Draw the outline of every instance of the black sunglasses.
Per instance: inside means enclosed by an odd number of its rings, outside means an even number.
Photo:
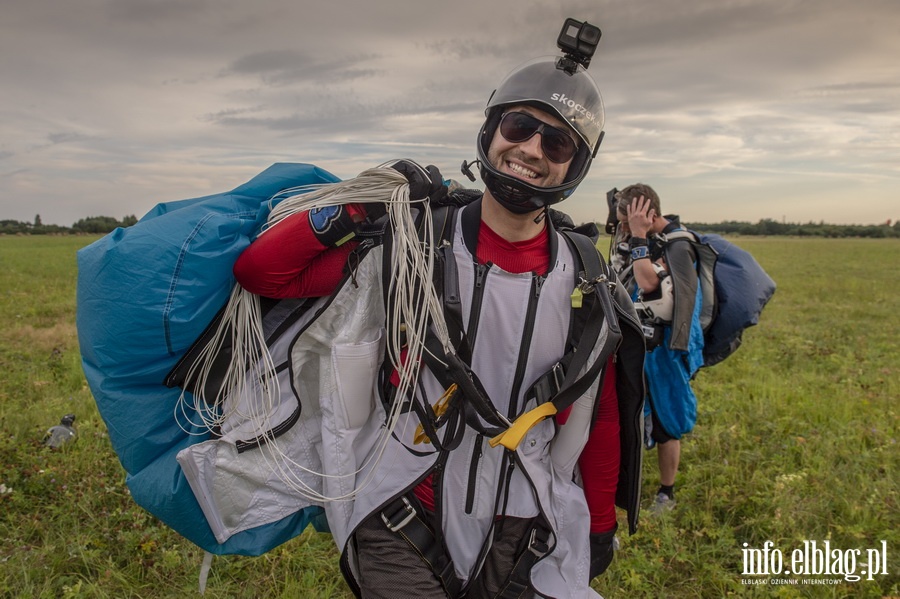
[[[566,131],[548,124],[527,113],[517,112],[507,112],[501,118],[499,128],[501,134],[508,142],[520,143],[528,140],[537,133],[541,133],[541,147],[544,154],[549,160],[555,163],[565,163],[573,157],[577,149],[575,141]]]

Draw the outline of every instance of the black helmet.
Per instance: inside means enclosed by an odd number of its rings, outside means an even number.
[[[511,212],[526,213],[560,202],[571,194],[586,175],[603,137],[604,113],[602,97],[596,84],[585,68],[564,57],[547,56],[532,60],[515,69],[502,81],[489,100],[485,111],[486,120],[479,134],[477,149],[481,178],[494,197]],[[488,150],[505,107],[522,104],[529,105],[555,115],[568,124],[582,140],[562,184],[551,187],[541,188],[502,173],[488,159]]]

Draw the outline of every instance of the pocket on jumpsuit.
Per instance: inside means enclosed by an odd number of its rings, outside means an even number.
[[[339,427],[349,431],[360,429],[371,416],[375,409],[377,377],[383,354],[382,346],[383,332],[379,332],[378,338],[373,341],[349,344],[336,344],[332,349],[332,363],[336,379],[337,394],[335,395],[334,416]]]

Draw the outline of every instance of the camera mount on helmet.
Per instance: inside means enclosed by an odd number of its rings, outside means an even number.
[[[575,73],[578,64],[587,69],[602,35],[599,28],[586,22],[581,22],[571,18],[567,18],[558,37],[557,42],[558,47],[564,52],[565,56],[560,59],[560,65],[570,73]]]

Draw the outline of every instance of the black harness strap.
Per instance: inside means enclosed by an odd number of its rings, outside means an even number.
[[[404,539],[416,553],[430,568],[450,597],[456,597],[462,587],[462,583],[456,575],[454,565],[448,554],[438,542],[431,528],[421,516],[420,512],[406,496],[401,496],[385,507],[380,514],[382,520],[388,530]]]
[[[622,336],[608,284],[613,284],[606,267],[589,237],[563,229],[562,234],[576,252],[583,270],[577,274],[581,279],[575,283],[584,294],[583,307],[572,309],[572,325],[570,329],[569,350],[554,366],[540,377],[526,393],[526,397],[535,399],[537,406],[549,400],[554,404],[558,413],[570,406],[583,394],[596,379],[609,357],[621,341]],[[597,358],[583,376],[578,376],[586,364],[605,324],[607,324],[607,334]]]
[[[457,393],[464,401],[461,408],[466,424],[482,434],[491,437],[500,433],[508,426],[490,401],[486,392],[477,377],[463,360],[454,353],[446,353],[436,336],[429,332],[425,342],[425,350],[422,355],[423,360],[437,380],[446,388],[455,383],[459,389]],[[481,423],[482,419],[488,426]]]
[[[509,575],[502,588],[496,596],[497,599],[520,599],[530,587],[530,572],[534,565],[550,551],[550,540],[551,530],[540,522],[536,522],[528,537],[526,546],[519,554]]]
[[[450,241],[453,235],[454,217],[457,213],[456,207],[442,206],[432,210],[434,233],[433,242],[438,245],[437,257],[441,264],[435,270],[436,275],[435,286],[441,295],[444,314],[454,351],[448,354],[432,330],[428,331],[425,342],[425,350],[422,355],[423,360],[437,380],[446,388],[455,382],[458,386],[460,398],[455,400],[455,404],[459,405],[466,423],[480,433],[490,436],[498,434],[508,425],[497,412],[480,382],[467,363],[471,353],[463,322],[458,276],[458,268]],[[482,419],[488,426],[482,424]]]

